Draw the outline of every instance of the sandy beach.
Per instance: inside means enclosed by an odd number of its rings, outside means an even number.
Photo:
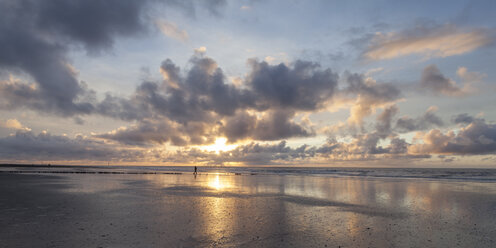
[[[496,247],[496,183],[475,181],[419,179],[317,176],[307,175],[261,175],[216,173],[149,174],[89,174],[11,173],[3,171],[0,175],[0,221],[2,228],[0,239],[0,247]]]

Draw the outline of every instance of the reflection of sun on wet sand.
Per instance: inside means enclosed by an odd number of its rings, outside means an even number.
[[[496,231],[494,209],[496,198],[496,184],[491,182],[450,181],[344,177],[322,177],[299,175],[240,175],[212,172],[195,175],[190,174],[72,174],[50,173],[34,174],[0,173],[0,218],[2,225],[0,239],[5,247],[68,247],[305,247],[494,247]]]
[[[232,185],[230,181],[232,180],[232,177],[222,177],[218,174],[217,174],[214,176],[209,178],[207,183],[208,187],[209,187],[213,188],[217,190],[221,190],[226,189],[232,187]]]

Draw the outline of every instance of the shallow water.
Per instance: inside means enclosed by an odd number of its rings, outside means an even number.
[[[10,247],[52,246],[57,247],[189,247],[194,246],[209,247],[340,247],[495,247],[496,227],[496,184],[491,181],[477,181],[387,177],[325,176],[282,174],[244,174],[238,175],[222,172],[210,172],[193,175],[189,173],[176,174],[0,174],[0,220],[3,224],[0,241]]]
[[[304,175],[334,177],[367,177],[390,178],[414,178],[459,180],[482,181],[491,181],[496,182],[496,169],[464,168],[382,168],[324,167],[252,167],[240,166],[236,167],[218,166],[198,166],[199,173],[233,174],[252,175]],[[195,169],[191,166],[65,166],[61,165],[53,166],[19,165],[21,166],[0,165],[0,173],[10,172],[23,173],[29,172],[32,173],[55,173],[120,174],[173,174],[192,173]]]

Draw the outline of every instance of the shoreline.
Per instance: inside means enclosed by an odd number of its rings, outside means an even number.
[[[434,168],[430,169],[422,168],[348,168],[285,167],[283,168],[277,167],[211,167],[203,166],[198,168],[201,174],[251,175],[281,175],[304,176],[327,177],[346,177],[387,179],[385,178],[398,179],[420,179],[431,180],[496,182],[496,169],[460,169],[450,168],[444,169]],[[4,174],[9,173],[16,173],[20,174],[25,173],[52,174],[128,174],[132,175],[173,174],[189,174],[194,172],[193,167],[187,166],[75,166],[59,165],[49,166],[0,164],[0,173]]]

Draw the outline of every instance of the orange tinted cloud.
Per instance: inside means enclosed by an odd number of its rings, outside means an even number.
[[[187,32],[178,28],[177,25],[171,22],[168,22],[164,20],[156,20],[156,25],[163,34],[169,37],[183,42],[187,41],[189,37]]]
[[[426,58],[437,57],[445,57],[467,53],[490,43],[491,39],[486,31],[481,29],[470,31],[461,31],[451,26],[444,26],[444,27],[432,29],[422,29],[411,32],[389,33],[377,33],[372,39],[371,43],[362,56],[368,60],[378,60],[391,59],[403,56],[414,54],[422,55]]]

